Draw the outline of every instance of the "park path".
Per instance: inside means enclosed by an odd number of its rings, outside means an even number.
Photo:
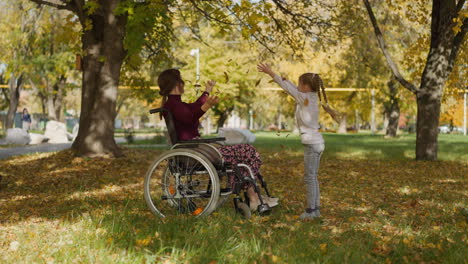
[[[14,156],[29,154],[34,153],[39,153],[59,151],[67,149],[71,147],[72,143],[68,143],[55,144],[47,143],[38,145],[22,146],[7,148],[0,148],[0,159],[5,159]]]
[[[10,157],[28,154],[37,153],[54,152],[63,150],[71,148],[72,142],[68,143],[55,144],[47,143],[36,145],[19,146],[15,147],[7,148],[0,148],[0,159],[5,159]],[[148,147],[163,147],[167,145],[135,145],[126,147],[139,147],[143,148]],[[124,138],[116,137],[115,139],[118,144],[127,142]],[[140,137],[136,136],[136,140],[146,139],[146,137]],[[0,144],[4,144],[2,141]]]

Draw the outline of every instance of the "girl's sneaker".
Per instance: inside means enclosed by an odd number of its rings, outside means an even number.
[[[320,208],[310,209],[312,208],[307,208],[304,213],[301,214],[300,219],[304,220],[318,218],[316,217],[320,217]]]

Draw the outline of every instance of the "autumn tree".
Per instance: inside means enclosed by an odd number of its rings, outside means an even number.
[[[419,87],[406,80],[400,72],[398,66],[392,58],[388,50],[378,23],[371,6],[368,0],[363,0],[373,27],[380,47],[394,76],[404,87],[412,92],[416,95],[418,108],[417,121],[416,160],[436,160],[438,148],[438,127],[440,114],[441,102],[445,84],[456,62],[457,56],[460,49],[465,41],[465,36],[468,29],[468,18],[465,4],[465,0],[453,0],[447,1],[437,0],[433,0],[432,4],[431,19],[430,40],[429,51],[426,60]]]
[[[272,51],[275,46],[286,44],[292,47],[300,47],[305,42],[300,32],[305,32],[319,39],[325,39],[325,29],[331,28],[329,20],[333,5],[324,4],[328,1],[312,4],[306,0],[287,3],[280,1],[267,2],[263,1],[257,2],[243,1],[236,3],[224,0],[212,1],[193,0],[189,1],[160,1],[102,0],[92,1],[78,0],[74,1],[60,0],[29,0],[41,5],[48,5],[56,8],[70,11],[77,17],[82,29],[82,56],[83,60],[82,89],[82,102],[79,133],[72,147],[80,154],[92,156],[109,154],[118,156],[120,152],[113,137],[118,86],[120,81],[121,68],[126,58],[133,53],[139,52],[149,36],[153,35],[155,27],[172,27],[171,20],[174,10],[197,14],[226,27],[237,27],[245,38],[260,43],[268,50]],[[298,10],[307,10],[308,16],[300,14]]]
[[[77,18],[82,28],[81,44],[82,66],[82,92],[80,124],[78,135],[72,146],[77,153],[90,156],[111,155],[120,155],[120,151],[114,139],[114,119],[116,115],[116,103],[121,70],[125,58],[141,49],[145,39],[145,32],[150,35],[158,17],[162,22],[169,12],[165,2],[154,1],[150,2],[118,0],[104,1],[87,1],[83,0],[73,1],[63,1],[30,0],[40,5],[46,5],[72,12]]]
[[[9,102],[7,115],[4,130],[13,127],[14,123],[14,117],[18,107],[20,96],[20,92],[25,83],[27,76],[27,69],[25,65],[31,58],[31,52],[32,48],[31,41],[37,28],[36,20],[40,18],[43,10],[30,10],[31,6],[27,2],[21,1],[8,1],[2,3],[1,13],[3,18],[0,24],[3,34],[2,38],[0,38],[0,61],[7,65],[2,74],[8,83],[8,91],[4,93]],[[15,18],[19,22],[11,23]]]
[[[76,79],[75,62],[75,54],[78,50],[77,42],[78,30],[74,23],[70,21],[72,15],[68,13],[68,18],[65,12],[58,12],[49,7],[43,7],[43,13],[40,19],[35,22],[39,25],[34,37],[30,42],[35,48],[31,50],[32,56],[30,62],[26,65],[29,69],[28,82],[36,92],[41,101],[43,112],[47,112],[49,120],[62,120],[62,114],[64,107],[63,102],[70,84],[66,81]]]

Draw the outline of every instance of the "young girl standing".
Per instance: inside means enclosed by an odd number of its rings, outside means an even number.
[[[299,78],[299,85],[297,86],[287,80],[283,79],[272,71],[271,67],[267,64],[262,63],[257,66],[259,71],[270,75],[276,83],[296,100],[296,111],[295,115],[301,136],[301,141],[304,146],[304,166],[305,170],[304,177],[307,194],[307,207],[300,217],[302,219],[311,219],[320,216],[320,198],[319,183],[317,178],[321,156],[325,147],[324,139],[319,131],[319,122],[318,124],[319,112],[320,88],[324,86],[319,75],[314,73],[304,73]]]

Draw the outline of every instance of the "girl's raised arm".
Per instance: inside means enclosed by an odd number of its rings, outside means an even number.
[[[274,81],[280,85],[280,87],[296,99],[300,98],[299,97],[299,92],[297,88],[294,84],[287,80],[283,80],[279,75],[275,74],[269,65],[265,63],[260,63],[257,67],[260,72],[263,72],[271,76],[271,77]]]

